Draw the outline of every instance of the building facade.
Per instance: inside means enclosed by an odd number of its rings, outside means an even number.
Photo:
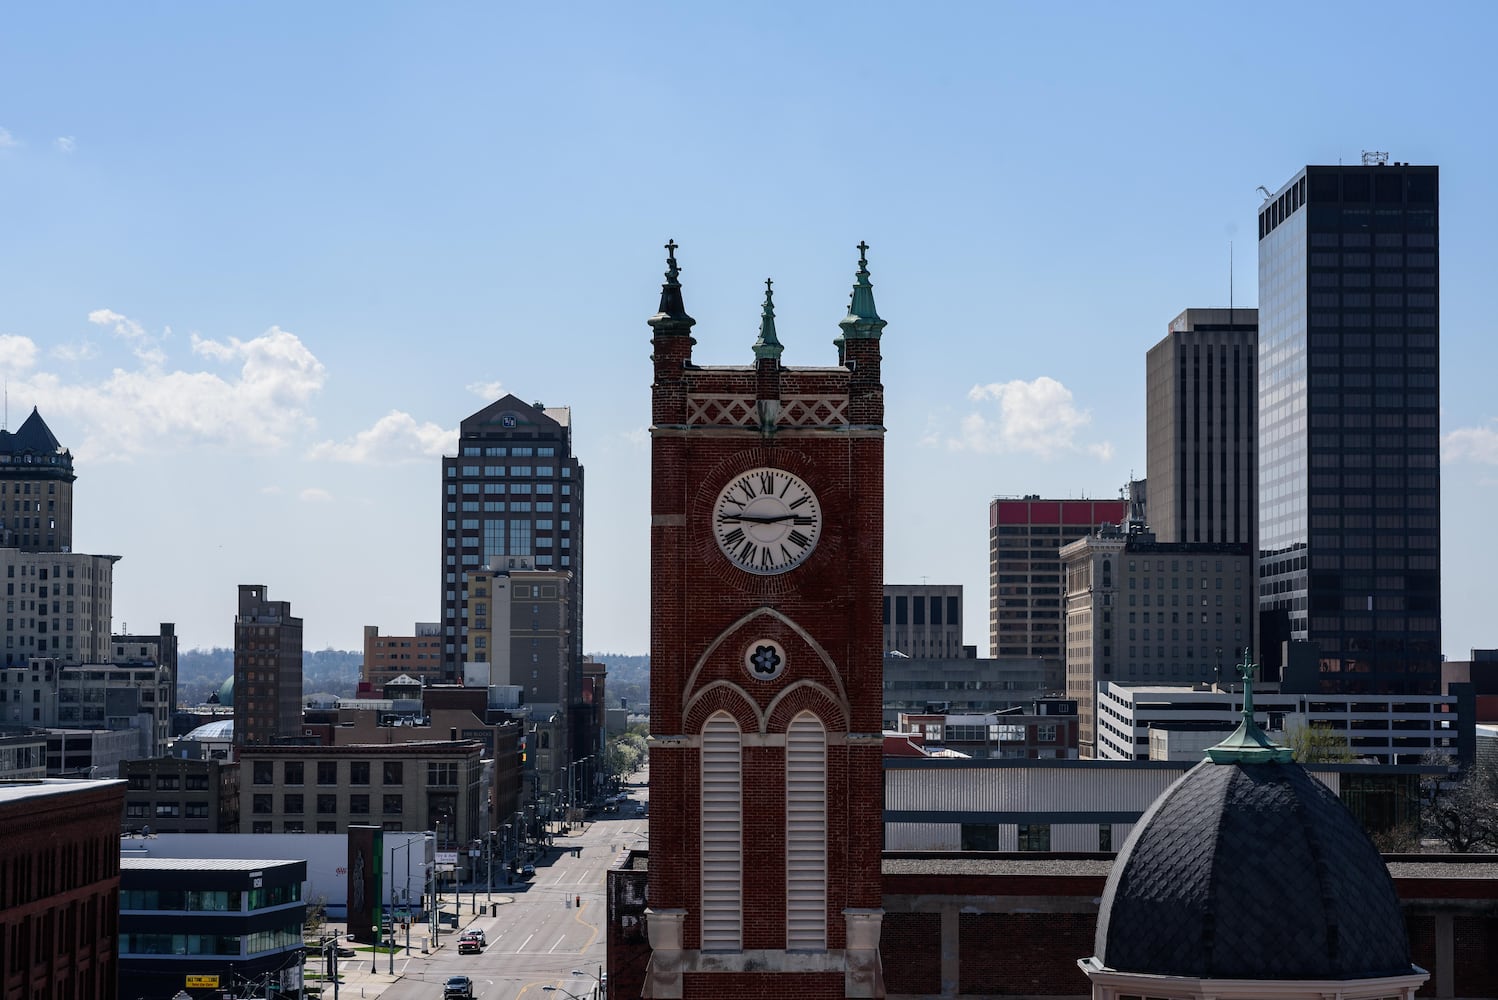
[[[380,691],[391,681],[404,675],[429,683],[438,683],[444,679],[442,664],[443,639],[440,623],[418,623],[414,625],[413,634],[404,636],[380,636],[378,626],[368,625],[364,627],[362,681],[368,683],[374,691]]]
[[[1115,526],[1074,542],[1062,549],[1066,569],[1067,697],[1078,702],[1081,757],[1098,756],[1097,689],[1106,681],[1127,684],[1170,683],[1189,685],[1216,680],[1255,639],[1254,557],[1246,543],[1164,543],[1145,530],[1126,533]]]
[[[977,658],[937,659],[905,657],[891,654],[884,657],[882,685],[883,724],[886,729],[894,729],[899,713],[979,713],[1000,711],[1026,705],[1061,691],[1064,680],[1054,661],[1037,658]]]
[[[120,762],[118,774],[126,781],[125,806],[121,832],[139,832],[148,828],[153,833],[239,833],[239,763],[207,758],[156,757]]]
[[[303,619],[292,616],[290,601],[270,601],[264,585],[240,585],[238,589],[238,613],[235,618],[234,741],[239,746],[268,745],[278,740],[301,735]]]
[[[5,955],[0,964],[0,996],[84,1000],[113,1000],[118,997],[119,829],[123,782],[46,780],[0,785],[0,945]]]
[[[732,996],[883,997],[880,960],[881,617],[884,465],[880,333],[866,257],[860,259],[848,314],[840,323],[835,367],[783,367],[769,282],[751,364],[708,368],[692,362],[694,320],[685,312],[673,242],[653,331],[651,558],[651,844],[660,845],[649,870],[649,958],[643,996],[693,998]]]
[[[123,996],[177,997],[264,996],[295,995],[300,985],[306,904],[301,891],[307,876],[307,862],[300,860],[129,857],[120,861],[119,913],[120,947],[119,972]],[[192,990],[183,989],[190,982],[197,983]]]
[[[1103,523],[1121,524],[1128,514],[1129,500],[1045,500],[1033,495],[1020,498],[997,498],[990,503],[989,601],[990,609],[990,657],[1044,657],[1060,663],[1064,656],[1063,625],[1064,621],[1063,574],[1059,548],[1094,531]]]
[[[1148,519],[1150,529],[1161,542],[1206,542],[1254,544],[1257,530],[1258,343],[1257,309],[1186,309],[1171,322],[1166,336],[1147,353],[1146,372]]]
[[[112,610],[112,570],[119,556],[0,548],[0,576],[4,579],[7,607],[3,667],[24,667],[31,658],[44,657],[68,664],[103,663],[110,661],[110,633]]]
[[[1458,758],[1460,732],[1472,730],[1476,720],[1462,715],[1460,701],[1441,695],[1294,694],[1255,688],[1254,709],[1265,730],[1285,745],[1293,745],[1300,730],[1315,726],[1351,758],[1382,764],[1418,764],[1429,754]],[[1169,727],[1173,738],[1182,738],[1186,732],[1211,734],[1205,745],[1218,742],[1241,715],[1243,698],[1240,684],[1237,690],[1201,685],[1194,687],[1105,683],[1099,685],[1097,700],[1098,729],[1097,758],[1114,760],[1151,759],[1151,739],[1156,727]]]
[[[885,584],[884,589],[883,616],[884,626],[884,654],[898,651],[908,656],[927,658],[957,658],[965,655],[967,651],[963,644],[963,589],[961,585]]]
[[[1260,376],[1260,607],[1266,616],[1264,660],[1271,670],[1282,665],[1281,643],[1306,640],[1317,644],[1317,686],[1325,691],[1438,694],[1440,681],[1439,194],[1438,167],[1382,162],[1356,166],[1306,166],[1266,201],[1259,214]]]
[[[583,523],[583,468],[572,452],[571,408],[529,404],[512,395],[507,395],[461,421],[458,454],[442,458],[442,584],[441,595],[444,671],[449,680],[460,679],[464,662],[491,660],[491,650],[478,647],[471,632],[479,627],[470,575],[482,569],[563,571],[571,574],[567,629],[571,644],[569,660],[582,663]]]
[[[61,445],[35,408],[15,433],[0,429],[0,548],[17,548],[27,552],[63,553],[72,551],[73,485],[76,479],[70,451]]]
[[[343,746],[248,746],[240,752],[240,829],[252,833],[346,833],[349,824],[378,826],[391,831],[434,831],[443,850],[467,845],[487,832],[482,791],[483,745],[476,740],[462,740]]]

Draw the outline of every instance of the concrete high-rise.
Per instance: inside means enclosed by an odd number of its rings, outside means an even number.
[[[302,667],[303,619],[291,615],[290,601],[270,601],[264,585],[240,585],[238,589],[238,613],[235,619],[234,690],[234,739],[237,746],[270,745],[281,739],[300,735],[302,716]]]
[[[1256,309],[1187,309],[1170,322],[1167,335],[1147,353],[1147,464],[1149,528],[1161,543],[1253,543],[1257,532],[1258,326]]]
[[[961,584],[884,584],[883,592],[884,653],[899,652],[911,657],[924,658],[957,658],[966,655],[963,643],[963,589]]]
[[[74,472],[71,453],[60,444],[34,407],[32,412],[15,433],[0,429],[0,546],[18,548],[26,552],[72,552],[72,517]]]
[[[1129,500],[1046,500],[1033,495],[1020,498],[995,498],[990,505],[990,656],[995,658],[1018,657],[1043,657],[1059,664],[1063,661],[1064,581],[1060,547],[1093,533],[1102,523],[1121,524],[1129,513]]]
[[[1264,203],[1259,214],[1260,601],[1266,667],[1281,666],[1281,641],[1307,641],[1307,671],[1299,673],[1300,654],[1294,655],[1285,683],[1334,692],[1438,693],[1440,679],[1439,258],[1438,167],[1379,162],[1383,154],[1369,154],[1360,166],[1305,166]]]
[[[580,667],[582,657],[583,527],[583,468],[572,452],[570,408],[527,403],[512,395],[507,395],[461,421],[458,455],[443,457],[442,609],[443,671],[451,681],[463,676],[463,663],[490,661],[490,653],[470,640],[471,630],[479,627],[473,612],[469,575],[481,569],[558,571],[570,573],[571,591],[567,598],[570,663]]]

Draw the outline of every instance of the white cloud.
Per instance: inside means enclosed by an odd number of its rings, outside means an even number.
[[[394,464],[426,460],[457,451],[458,429],[445,429],[431,422],[419,423],[409,414],[401,411],[391,411],[369,428],[342,442],[325,441],[314,445],[307,456],[312,459],[364,464]]]
[[[638,450],[643,451],[648,449],[650,445],[650,436],[647,428],[641,427],[627,432],[623,432],[622,435],[629,444]]]
[[[76,148],[76,139],[72,136],[63,136],[55,139],[54,144],[57,150],[63,153],[72,153]]]
[[[87,341],[81,341],[74,345],[56,345],[49,352],[50,356],[65,362],[78,362],[91,360],[97,356],[97,351],[93,344]]]
[[[165,363],[166,355],[159,345],[162,338],[148,333],[139,323],[110,309],[97,309],[88,314],[89,323],[102,326],[111,327],[114,333],[129,344],[133,353],[142,361],[153,367],[159,366]],[[162,337],[171,335],[169,327]]]
[[[327,491],[320,488],[308,488],[302,490],[299,495],[299,499],[304,502],[315,503],[328,503],[332,502],[333,498],[332,494]]]
[[[1048,459],[1079,452],[1104,460],[1112,457],[1112,445],[1107,442],[1078,442],[1078,435],[1091,424],[1091,414],[1074,406],[1073,393],[1057,380],[1043,376],[1028,382],[1022,380],[974,386],[967,395],[974,404],[994,403],[995,407],[978,409],[961,419],[959,437],[947,441],[948,448],[991,454],[1026,452]]]
[[[31,339],[23,336],[7,334],[0,336],[0,370],[9,376],[29,369],[34,365],[37,354],[37,347]]]
[[[50,421],[54,412],[83,433],[70,444],[76,456],[93,460],[122,459],[149,452],[174,452],[202,445],[264,453],[280,450],[296,435],[315,426],[306,408],[325,383],[325,368],[295,335],[273,326],[263,334],[246,342],[231,338],[226,344],[193,337],[195,354],[224,365],[238,363],[238,370],[225,376],[211,371],[166,370],[153,360],[159,349],[135,350],[144,365],[134,370],[116,368],[105,380],[90,384],[64,384],[56,374],[38,372],[23,385],[12,385],[11,395],[40,401]],[[137,339],[138,324],[107,309],[90,314],[90,322],[110,327],[127,340]]]
[[[465,388],[470,392],[484,399],[491,401],[498,400],[503,394],[503,383],[498,380],[484,382],[476,382],[468,384]]]
[[[13,148],[20,144],[7,129],[0,127],[0,149]]]
[[[1485,426],[1460,428],[1445,435],[1442,440],[1442,461],[1448,463],[1467,461],[1485,464],[1498,464],[1498,417]]]

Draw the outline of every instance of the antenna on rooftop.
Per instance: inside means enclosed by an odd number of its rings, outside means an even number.
[[[1369,151],[1364,150],[1361,155],[1362,159],[1362,165],[1367,166],[1384,166],[1389,162],[1389,152]]]
[[[1233,263],[1233,243],[1230,239],[1229,244],[1229,293],[1230,309],[1229,326],[1234,327],[1234,286]]]

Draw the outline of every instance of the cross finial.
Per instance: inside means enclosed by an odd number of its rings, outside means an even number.
[[[772,279],[768,278],[765,281],[767,292],[768,293],[772,292]]]
[[[857,247],[860,251],[860,264],[866,266],[867,262],[867,250],[871,248],[866,242],[861,240]]]
[[[668,239],[668,243],[664,246],[668,251],[668,256],[674,256],[674,250],[678,248],[679,245],[674,242],[674,239]]]

